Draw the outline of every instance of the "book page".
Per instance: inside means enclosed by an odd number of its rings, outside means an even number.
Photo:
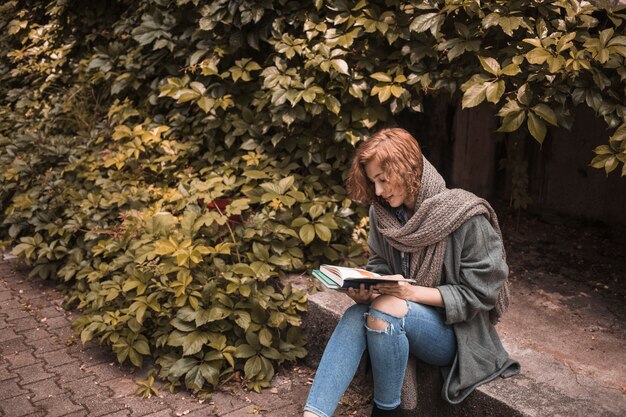
[[[343,283],[343,280],[353,278],[371,278],[378,277],[379,274],[372,272],[366,270],[361,268],[353,268],[330,265],[321,265],[320,270],[327,275],[333,278],[339,278]]]

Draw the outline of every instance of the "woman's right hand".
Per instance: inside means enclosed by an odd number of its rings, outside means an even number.
[[[348,296],[353,299],[356,303],[361,304],[370,304],[373,299],[378,295],[374,293],[374,286],[372,286],[368,289],[365,288],[365,284],[360,284],[360,287],[358,291],[353,288],[348,288],[347,293]]]

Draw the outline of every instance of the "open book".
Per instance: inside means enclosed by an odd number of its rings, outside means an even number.
[[[359,268],[353,268],[330,265],[321,265],[319,270],[313,270],[313,276],[321,282],[326,288],[337,290],[345,290],[348,288],[360,288],[361,283],[365,283],[365,288],[369,288],[370,286],[385,282],[402,282],[415,283],[415,280],[407,279],[400,274],[390,275],[382,275]]]

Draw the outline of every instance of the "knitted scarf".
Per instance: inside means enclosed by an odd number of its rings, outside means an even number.
[[[484,215],[489,221],[502,240],[502,236],[495,212],[488,202],[469,192],[459,189],[447,189],[444,180],[434,167],[424,158],[424,167],[414,213],[402,227],[395,215],[377,201],[374,204],[379,230],[392,246],[399,251],[411,253],[409,274],[419,285],[431,287],[439,285],[447,242],[447,237],[468,220],[476,215]],[[491,323],[496,323],[509,306],[509,289],[507,280],[500,291],[496,306],[490,313]]]

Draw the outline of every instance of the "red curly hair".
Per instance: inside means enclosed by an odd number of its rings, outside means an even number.
[[[423,169],[423,155],[416,139],[406,130],[399,128],[385,128],[377,132],[358,146],[350,166],[346,182],[348,194],[353,201],[370,204],[377,200],[373,183],[368,178],[365,171],[365,164],[373,160],[378,161],[383,172],[394,186],[400,186],[407,190],[407,194],[416,196],[421,184],[421,180]]]

